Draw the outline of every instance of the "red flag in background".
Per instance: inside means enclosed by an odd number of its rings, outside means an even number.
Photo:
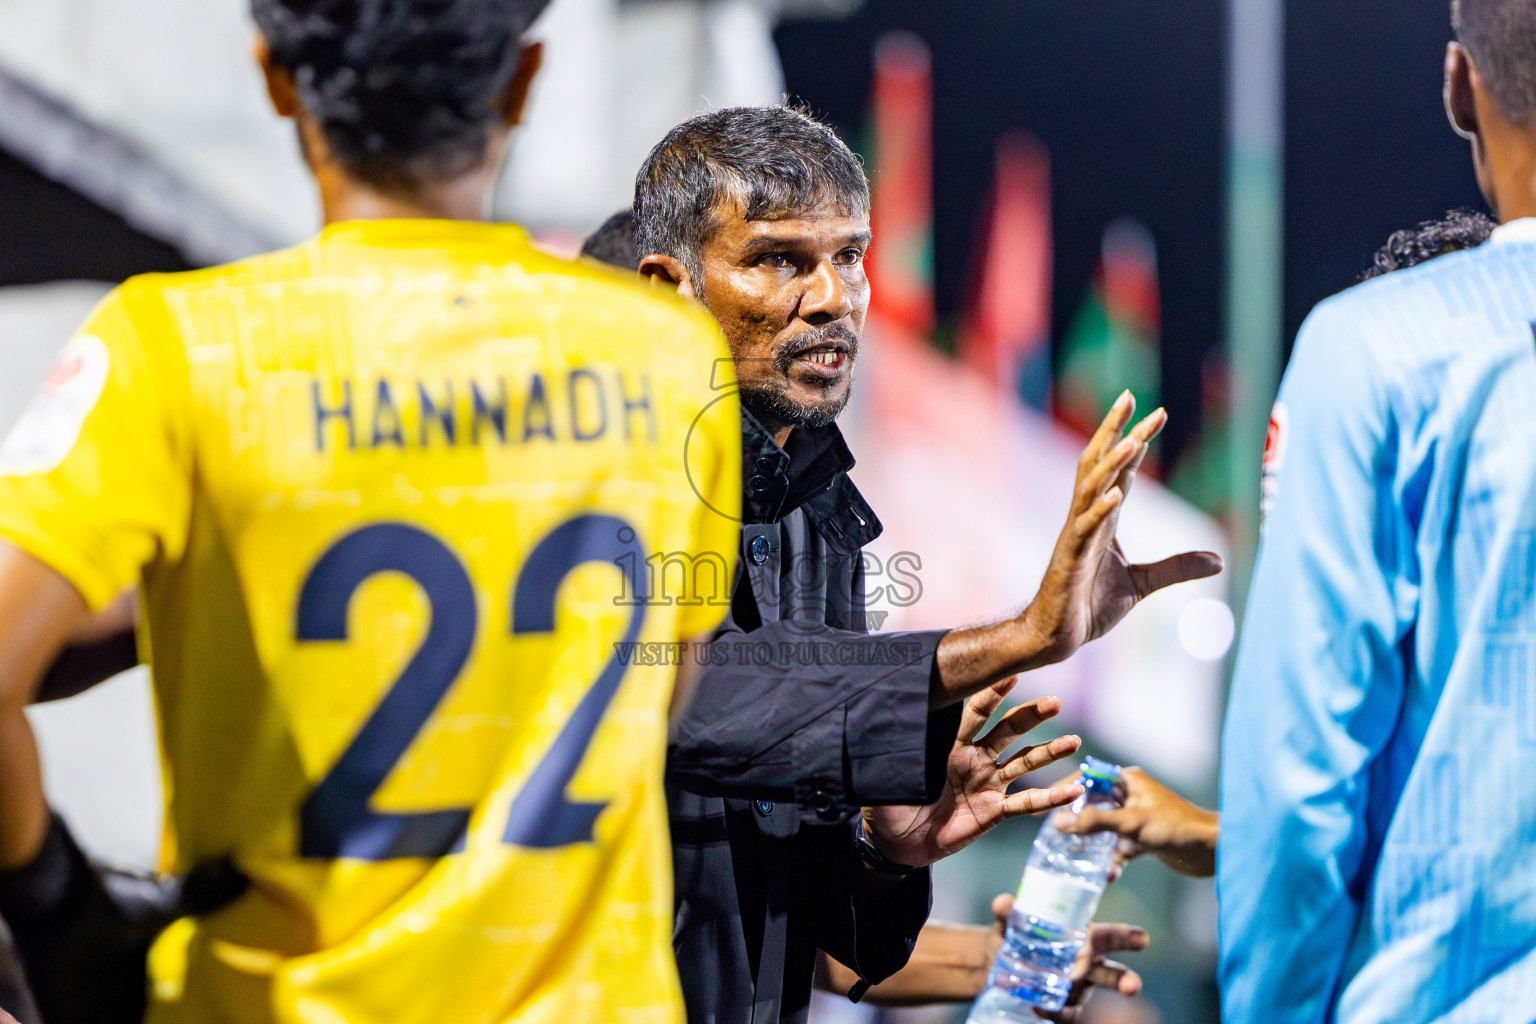
[[[1039,141],[1021,132],[1005,136],[997,146],[995,179],[974,250],[969,308],[959,338],[959,353],[966,363],[1007,392],[1014,393],[1035,409],[1047,410],[1050,391],[1051,369],[1050,335],[1053,258],[1051,227],[1051,193],[1049,153]]]
[[[873,194],[872,227],[875,240],[866,265],[872,289],[871,315],[888,325],[925,338],[934,326],[932,279],[932,86],[930,53],[924,41],[909,33],[899,32],[887,35],[876,45],[873,90],[874,151],[871,172]]]
[[[1151,234],[1142,223],[1131,220],[1121,220],[1109,225],[1105,233],[1102,252],[1103,280],[1107,305],[1111,316],[1141,337],[1156,340],[1160,328],[1160,297],[1157,270],[1156,246]]]
[[[1109,224],[1104,233],[1101,259],[1085,299],[1064,337],[1052,405],[1059,420],[1089,436],[1120,392],[1128,388],[1134,393],[1140,410],[1147,413],[1160,404],[1160,309],[1156,249],[1151,233],[1141,222],[1125,219]]]

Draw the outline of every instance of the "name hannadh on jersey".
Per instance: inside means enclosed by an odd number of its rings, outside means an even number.
[[[643,373],[631,375],[617,368],[596,365],[572,368],[552,376],[536,372],[515,379],[500,375],[462,381],[388,377],[324,379],[314,377],[311,390],[316,451],[325,452],[333,446],[350,451],[564,442],[591,443],[620,437],[624,442],[656,444],[657,426],[649,376]]]

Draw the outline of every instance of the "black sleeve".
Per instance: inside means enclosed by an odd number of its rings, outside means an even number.
[[[800,878],[808,882],[797,895],[797,912],[812,922],[817,947],[872,985],[882,982],[906,966],[918,936],[930,913],[932,896],[931,871],[927,867],[898,878],[878,874],[865,866],[854,847],[852,825],[807,829],[815,837],[800,846],[801,855],[816,856],[815,866],[802,862]]]
[[[65,699],[75,696],[140,663],[135,633],[130,629],[103,639],[69,646],[58,657],[38,685],[35,701],[41,703]]]
[[[703,795],[793,801],[816,812],[822,821],[838,816],[833,808],[886,804],[925,804],[937,799],[943,787],[947,758],[957,734],[962,704],[931,713],[928,707],[936,651],[944,632],[871,634],[825,629],[810,636],[784,623],[772,623],[748,633],[726,631],[710,646],[711,663],[702,671],[693,700],[673,734],[668,761],[669,780],[680,788]]]

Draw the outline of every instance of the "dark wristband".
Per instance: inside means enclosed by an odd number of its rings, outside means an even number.
[[[855,837],[855,846],[861,857],[870,868],[880,873],[903,877],[917,871],[918,867],[897,863],[886,857],[866,836],[862,815],[858,820],[857,831]]]

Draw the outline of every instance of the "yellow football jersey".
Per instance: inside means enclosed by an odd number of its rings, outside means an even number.
[[[229,908],[175,930],[156,949],[151,1022],[330,1024],[669,1023],[683,1019],[671,948],[671,865],[662,788],[671,659],[633,656],[636,643],[664,645],[711,629],[726,611],[737,539],[741,441],[723,337],[704,313],[607,269],[539,254],[516,227],[398,220],[340,224],[297,249],[207,271],[133,279],[111,295],[74,340],[0,454],[0,533],[65,575],[94,608],[135,583],[143,592],[142,646],[153,666],[167,786],[169,868],[182,869],[229,853],[254,882]],[[663,577],[680,564],[698,577],[674,602]]]

